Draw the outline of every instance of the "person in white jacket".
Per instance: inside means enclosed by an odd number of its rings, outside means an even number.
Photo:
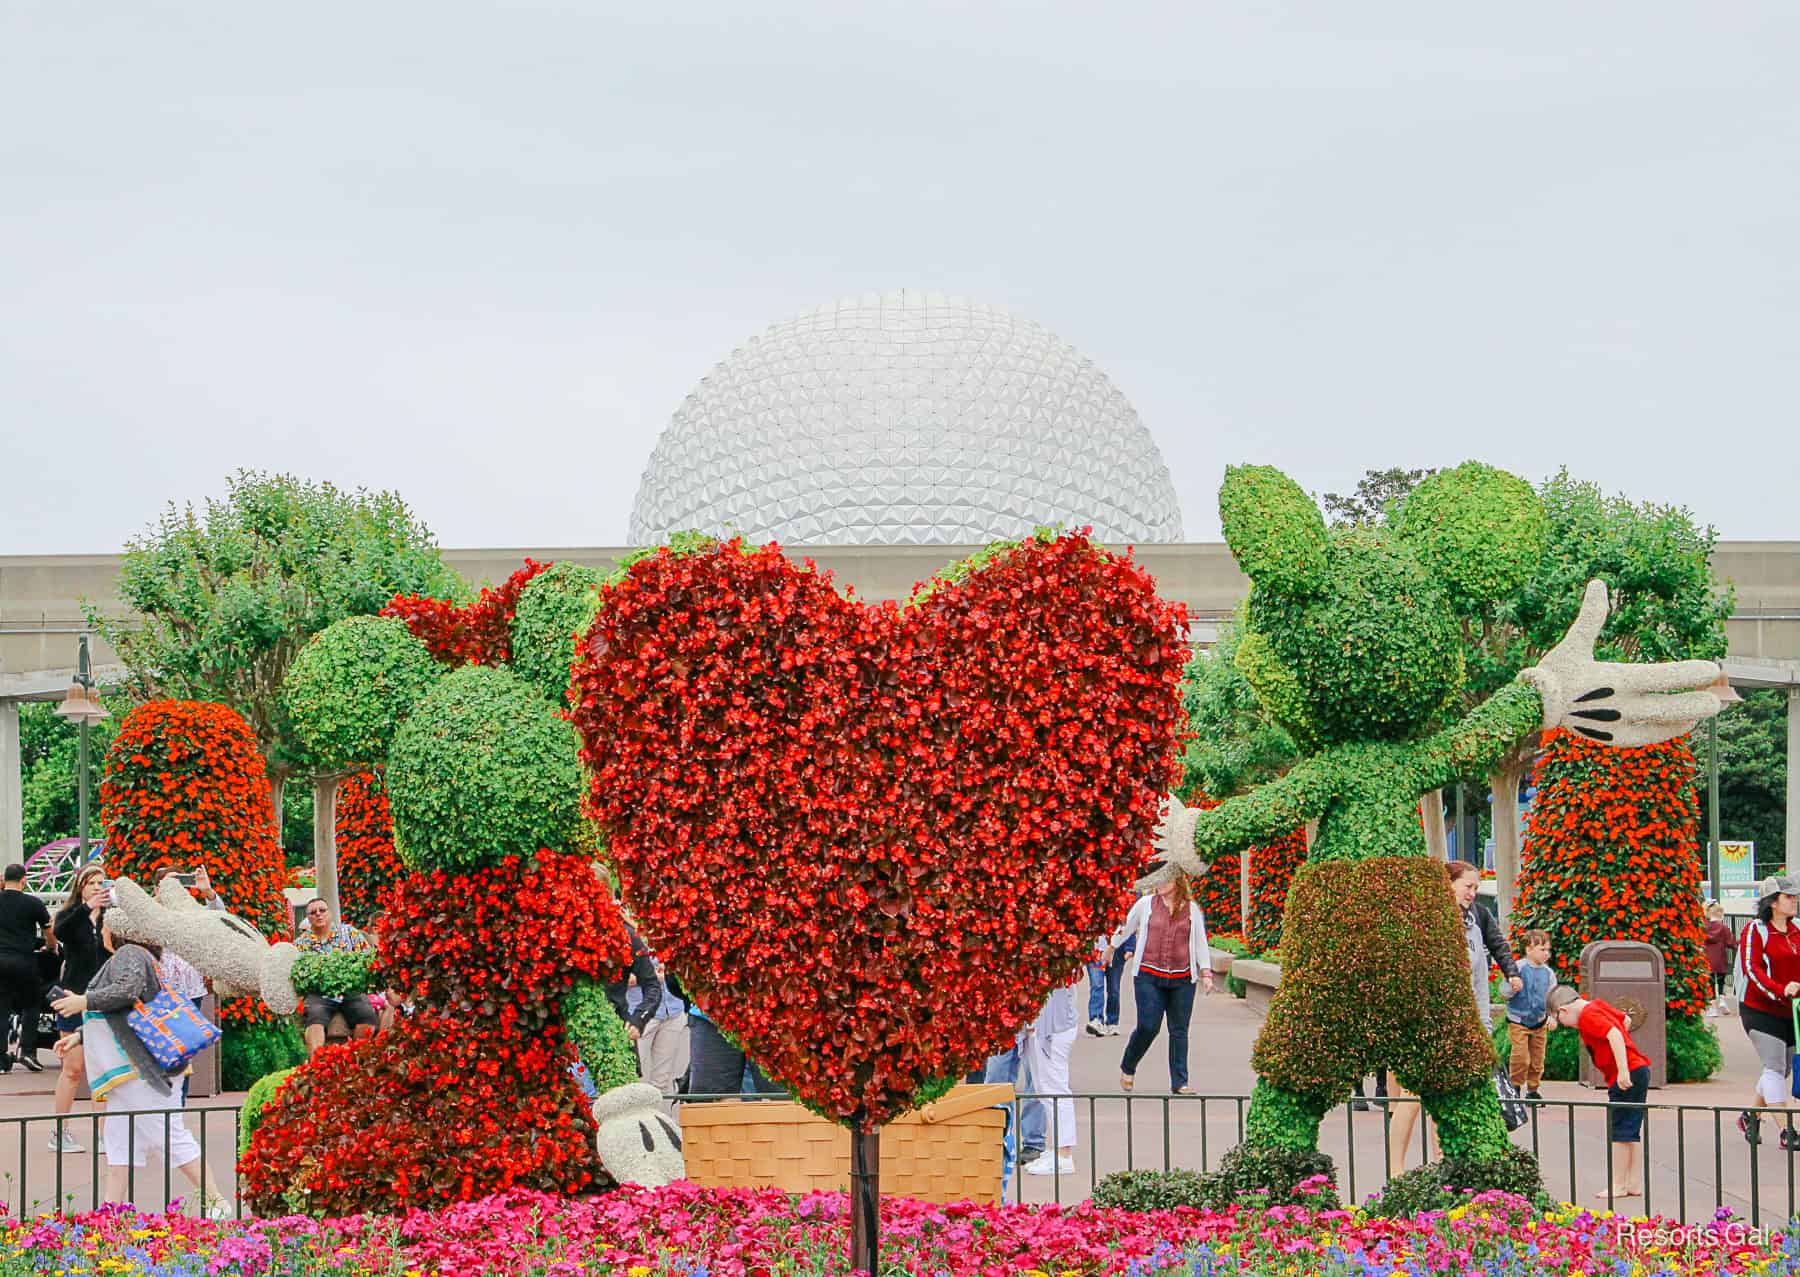
[[[1046,1146],[1044,1153],[1024,1168],[1027,1175],[1070,1174],[1075,1170],[1073,1155],[1077,1140],[1076,1111],[1070,1084],[1070,1057],[1080,1024],[1076,990],[1084,973],[1078,968],[1072,981],[1053,990],[1036,1020],[1021,1034],[1021,1047],[1028,1053],[1029,1069],[1043,1109]]]
[[[1134,905],[1121,927],[1111,936],[1111,946],[1116,947],[1129,935],[1136,938],[1136,948],[1125,970],[1133,988],[1137,1018],[1122,1059],[1120,1084],[1123,1090],[1133,1090],[1136,1068],[1155,1040],[1166,1016],[1169,1030],[1169,1067],[1171,1092],[1192,1095],[1188,1071],[1188,1031],[1196,987],[1202,984],[1209,995],[1214,991],[1214,978],[1202,910],[1193,901],[1189,878],[1176,870]]]

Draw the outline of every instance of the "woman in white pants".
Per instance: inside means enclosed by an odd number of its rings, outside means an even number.
[[[107,1162],[106,1201],[126,1202],[131,1167],[145,1167],[148,1151],[166,1146],[167,1163],[200,1190],[205,1211],[214,1218],[223,1218],[230,1211],[204,1163],[199,1146],[177,1110],[179,1104],[172,1078],[157,1064],[127,1022],[127,1015],[138,1002],[152,1002],[162,987],[159,946],[116,940],[105,920],[110,910],[102,910],[96,922],[103,953],[111,954],[89,982],[85,993],[67,995],[52,1004],[58,1016],[82,1016],[81,1037],[66,1037],[56,1045],[64,1053],[79,1041],[83,1049],[87,1078],[94,1100],[104,1102],[103,1138]]]
[[[1070,1087],[1070,1056],[1080,1025],[1076,991],[1084,972],[1078,968],[1073,982],[1054,990],[1036,1020],[1023,1034],[1023,1044],[1028,1053],[1029,1069],[1044,1108],[1046,1151],[1024,1169],[1032,1175],[1071,1174],[1075,1171],[1073,1153],[1077,1138],[1076,1108]]]

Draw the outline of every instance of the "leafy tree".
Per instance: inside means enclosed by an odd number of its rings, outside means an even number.
[[[1538,487],[1550,522],[1542,564],[1522,590],[1495,606],[1470,612],[1463,619],[1468,675],[1462,698],[1464,710],[1480,703],[1562,640],[1578,612],[1585,583],[1597,577],[1611,589],[1611,613],[1595,649],[1598,659],[1641,662],[1724,658],[1727,645],[1725,622],[1733,609],[1733,593],[1714,585],[1710,564],[1716,533],[1696,525],[1687,509],[1606,496],[1596,484],[1574,480],[1565,469]],[[1516,797],[1538,751],[1535,735],[1508,753],[1487,779],[1492,794],[1497,880],[1503,918],[1510,909],[1511,887],[1517,873],[1520,841]]]
[[[1325,493],[1321,501],[1333,527],[1355,525],[1382,525],[1394,515],[1400,502],[1425,478],[1437,472],[1435,468],[1408,469],[1396,466],[1383,470],[1367,469],[1351,495]]]
[[[1720,779],[1720,833],[1722,838],[1754,840],[1758,872],[1779,872],[1786,862],[1785,821],[1787,762],[1787,696],[1782,690],[1767,688],[1744,690],[1742,704],[1728,707],[1717,720]],[[1703,844],[1709,828],[1707,777],[1709,741],[1707,732],[1696,732],[1692,738],[1699,765],[1700,828]]]
[[[1201,792],[1220,800],[1276,778],[1300,755],[1292,737],[1267,714],[1251,686],[1235,663],[1239,640],[1237,619],[1220,626],[1215,646],[1193,655],[1184,671],[1181,689],[1182,704],[1191,736],[1183,752],[1183,793]]]
[[[279,825],[281,790],[286,778],[313,770],[280,705],[280,691],[290,663],[310,637],[341,617],[375,614],[398,593],[452,598],[462,592],[461,580],[445,565],[428,530],[393,492],[343,491],[328,483],[245,471],[232,476],[225,499],[208,501],[203,511],[170,505],[147,532],[126,546],[118,589],[135,614],[128,622],[109,621],[90,606],[89,619],[119,655],[142,696],[221,701],[248,720],[267,767]]]
[[[56,715],[54,702],[35,702],[20,706],[21,782],[23,845],[26,854],[49,842],[79,834],[79,726]],[[102,697],[113,717],[90,725],[89,779],[93,805],[90,814],[90,837],[97,842],[104,836],[98,816],[101,774],[107,751],[121,717],[129,706],[120,694],[103,692]]]

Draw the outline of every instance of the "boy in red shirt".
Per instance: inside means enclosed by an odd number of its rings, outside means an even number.
[[[1638,1146],[1641,1139],[1650,1074],[1649,1061],[1629,1037],[1626,1016],[1603,1000],[1585,998],[1570,986],[1558,986],[1549,993],[1548,1006],[1551,1016],[1563,1027],[1575,1028],[1603,1078],[1607,1081],[1613,1152],[1612,1188],[1595,1194],[1599,1198],[1626,1198],[1642,1195]]]

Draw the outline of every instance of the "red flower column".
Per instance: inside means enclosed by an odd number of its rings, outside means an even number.
[[[1697,840],[1698,805],[1692,782],[1698,766],[1685,738],[1639,749],[1609,749],[1563,732],[1547,734],[1535,778],[1537,789],[1523,851],[1512,930],[1515,948],[1524,930],[1543,929],[1554,937],[1554,962],[1560,981],[1578,985],[1580,952],[1590,941],[1625,938],[1655,945],[1665,956],[1667,1011],[1673,1040],[1677,1021],[1702,1016],[1710,996],[1710,979],[1704,954],[1700,899],[1702,869]]]

